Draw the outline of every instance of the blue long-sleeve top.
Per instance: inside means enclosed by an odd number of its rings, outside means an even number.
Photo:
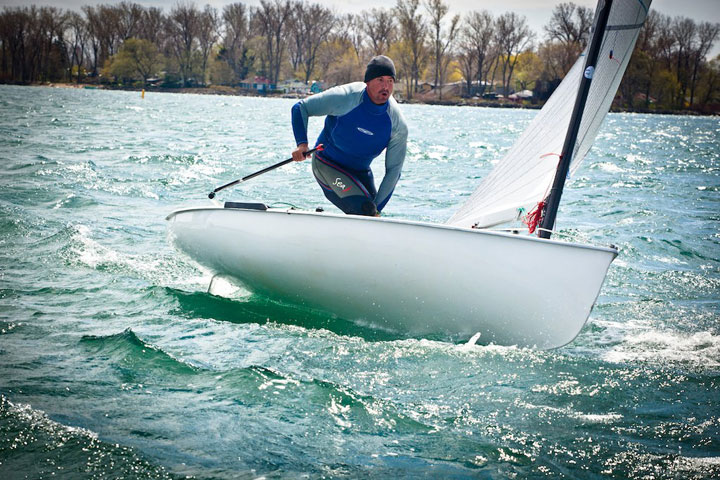
[[[385,174],[374,200],[378,210],[382,209],[390,198],[399,179],[406,154],[408,129],[396,102],[391,96],[385,104],[379,105],[372,102],[366,92],[366,85],[361,81],[331,88],[323,93],[311,96],[295,104],[292,109],[292,127],[297,144],[307,143],[307,126],[309,116],[326,116],[324,127],[317,140],[316,145],[322,143],[324,147],[323,155],[338,164],[357,170],[367,170],[374,159],[385,149]]]

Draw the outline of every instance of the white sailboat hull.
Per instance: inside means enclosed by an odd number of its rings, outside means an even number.
[[[171,243],[214,273],[236,279],[251,290],[280,297],[284,300],[320,309],[349,320],[360,320],[413,335],[446,334],[454,338],[469,337],[479,331],[480,342],[546,348],[560,347],[573,340],[586,322],[611,262],[618,253],[615,249],[574,244],[510,234],[399,220],[271,209],[266,211],[212,207],[178,210],[168,216]]]

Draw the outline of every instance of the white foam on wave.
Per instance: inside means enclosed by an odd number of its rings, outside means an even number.
[[[145,198],[160,199],[159,195],[152,190],[153,185],[146,185],[141,182],[127,182],[123,179],[113,178],[109,170],[100,168],[100,174],[94,162],[90,161],[77,163],[66,163],[59,161],[57,173],[73,182],[82,186],[87,189],[123,196],[140,196]],[[49,171],[42,174],[48,174],[55,173],[54,171]]]
[[[212,295],[229,299],[243,299],[248,298],[252,293],[244,287],[232,281],[232,279],[217,275],[213,276],[208,270],[207,274],[210,278],[207,283],[208,285],[208,293],[212,294]],[[202,280],[206,280],[204,276]]]
[[[613,163],[607,162],[599,162],[594,164],[591,168],[597,168],[605,172],[612,173],[620,173],[625,171],[625,170]]]
[[[623,415],[613,412],[611,412],[600,414],[595,413],[593,414],[576,411],[569,407],[557,407],[549,405],[538,405],[524,401],[517,401],[515,404],[528,410],[539,410],[544,412],[579,420],[583,422],[583,423],[604,424],[614,423],[623,419]]]
[[[75,247],[71,249],[77,256],[77,260],[83,264],[91,268],[96,268],[100,265],[106,263],[116,263],[119,258],[117,253],[101,245],[90,237],[90,228],[84,225],[74,225],[75,232],[72,237],[76,242]]]
[[[170,185],[183,185],[193,182],[191,181],[203,180],[223,173],[224,169],[217,165],[213,165],[205,163],[195,163],[195,164],[181,168],[175,171],[170,176]]]
[[[678,459],[688,463],[693,466],[700,468],[705,467],[715,467],[720,466],[720,456],[715,457],[681,457]]]
[[[643,165],[647,165],[652,163],[652,160],[644,156],[635,154],[629,154],[626,156],[626,160],[630,163],[637,163]]]
[[[662,263],[673,265],[687,265],[687,262],[680,260],[682,259],[672,257],[664,256],[654,256],[653,255],[652,260]]]
[[[621,420],[623,417],[623,415],[615,413],[599,414],[588,414],[578,413],[573,416],[588,423],[605,423],[603,424],[612,423]]]
[[[667,330],[650,329],[642,332],[630,332],[624,337],[622,342],[603,354],[603,360],[614,363],[639,362],[652,362],[653,364],[674,363],[704,368],[720,368],[720,335],[715,335],[707,331],[684,333]]]
[[[210,282],[211,276],[209,272],[203,271],[184,264],[174,256],[170,260],[165,256],[157,254],[144,254],[136,255],[119,252],[102,244],[93,238],[91,228],[86,225],[78,224],[72,227],[73,231],[71,238],[69,249],[71,260],[93,269],[108,268],[142,278],[156,285],[202,285],[206,287]]]
[[[68,204],[72,201],[72,199],[76,197],[76,195],[72,193],[67,195],[63,198],[57,201],[52,208],[53,209],[59,209]]]

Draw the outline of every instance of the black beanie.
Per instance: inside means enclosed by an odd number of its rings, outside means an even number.
[[[368,82],[373,79],[382,76],[391,76],[395,80],[396,70],[393,62],[388,56],[380,55],[371,59],[367,66],[364,79],[364,82]]]

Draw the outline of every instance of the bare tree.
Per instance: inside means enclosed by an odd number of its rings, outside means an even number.
[[[80,83],[82,74],[82,68],[85,58],[85,52],[87,37],[88,36],[87,23],[79,13],[72,12],[69,17],[68,22],[70,39],[67,42],[69,53],[69,73],[68,77],[72,82],[72,72],[73,66],[77,65],[77,83]]]
[[[117,16],[116,26],[119,40],[123,42],[130,38],[138,36],[139,31],[143,17],[143,13],[144,9],[141,5],[127,1],[122,1],[116,6]]]
[[[547,41],[539,45],[538,50],[538,55],[543,63],[543,79],[550,84],[549,90],[551,91],[557,86],[567,73],[573,62],[578,59],[568,54],[567,48],[559,42]]]
[[[550,39],[555,40],[567,45],[575,45],[579,46],[578,55],[587,43],[593,19],[593,13],[591,9],[587,7],[578,6],[571,2],[567,3],[561,3],[554,7],[550,21],[544,28]]]
[[[3,53],[7,52],[10,57],[10,80],[23,82],[28,80],[28,70],[26,52],[26,47],[27,39],[30,30],[31,16],[27,8],[15,8],[11,9],[6,9],[3,13],[2,33],[3,49]],[[7,71],[5,61],[5,55],[3,55],[3,71]]]
[[[257,11],[255,17],[260,34],[264,37],[265,47],[265,56],[268,66],[269,82],[276,84],[279,78],[280,70],[286,47],[287,26],[291,13],[292,6],[289,1],[275,0],[272,2],[269,0],[261,0],[261,5]]]
[[[161,9],[156,7],[151,7],[144,10],[143,11],[141,20],[137,30],[137,37],[151,42],[158,46],[158,48],[162,48],[165,42],[165,27],[166,18]]]
[[[658,55],[664,63],[665,68],[672,70],[674,63],[674,53],[676,45],[676,41],[673,33],[671,17],[661,14],[657,14],[657,20],[656,33],[655,40],[658,50]]]
[[[8,61],[12,62],[12,52],[10,46],[13,30],[13,26],[11,23],[11,14],[9,9],[5,8],[0,15],[0,45],[2,49],[0,52],[0,80],[4,81],[13,80],[12,76],[8,79]]]
[[[333,13],[328,9],[318,4],[311,4],[303,2],[295,2],[292,11],[288,24],[288,29],[293,40],[289,41],[288,50],[293,73],[302,67],[305,83],[309,80],[316,62],[318,49],[322,43],[326,41],[334,27],[335,21]]]
[[[288,54],[293,74],[298,70],[303,61],[303,56],[305,52],[304,45],[304,28],[303,21],[305,5],[302,1],[295,4],[288,21],[289,40],[287,40],[288,46]]]
[[[92,76],[97,76],[98,72],[98,65],[100,64],[101,46],[101,36],[100,32],[101,28],[100,16],[97,7],[87,6],[83,6],[82,9],[86,17],[88,33],[88,40],[90,43],[90,47],[92,50]]]
[[[335,85],[358,81],[362,76],[363,69],[355,50],[347,37],[342,36],[334,33],[329,41],[323,44],[318,51],[317,69],[321,78],[326,85]]]
[[[235,74],[237,80],[242,80],[247,76],[252,59],[248,55],[248,42],[250,38],[250,17],[248,9],[244,4],[239,2],[224,6],[223,11],[223,18],[225,29],[223,40],[223,45],[220,51],[220,55],[228,64]]]
[[[361,59],[364,46],[364,39],[365,35],[363,29],[363,21],[360,15],[350,13],[341,16],[336,23],[337,27],[334,31],[335,38],[341,38],[343,42],[347,42],[352,48],[358,59]]]
[[[719,98],[716,96],[720,85],[720,57],[717,57],[709,62],[708,63],[707,74],[705,78],[705,85],[706,89],[702,104],[706,105],[714,101],[718,102]]]
[[[358,15],[347,14],[338,18],[335,22],[335,26],[330,33],[326,42],[322,44],[318,50],[317,68],[319,77],[330,86],[358,80],[362,76],[361,60],[360,56],[364,50],[363,41],[363,34],[361,28],[361,20]]]
[[[441,0],[427,0],[425,6],[430,16],[430,22],[432,38],[431,42],[434,62],[434,82],[437,96],[442,100],[442,86],[445,80],[445,76],[451,57],[450,52],[456,39],[460,17],[459,15],[455,15],[452,19],[449,28],[445,28],[443,20],[449,10],[448,5]]]
[[[694,102],[696,88],[699,69],[702,64],[706,61],[706,57],[708,53],[712,48],[720,32],[720,24],[707,22],[703,22],[698,25],[697,32],[698,41],[697,46],[692,53],[693,68],[690,89],[690,107]]]
[[[641,30],[628,68],[630,68],[633,62],[638,62],[642,61],[644,68],[643,77],[643,91],[645,98],[645,108],[648,108],[650,104],[650,93],[658,65],[659,54],[658,56],[657,37],[661,14],[652,9],[649,13]]]
[[[116,53],[121,43],[119,22],[120,12],[119,7],[108,5],[99,5],[97,6],[83,6],[82,9],[85,14],[88,28],[88,39],[92,53],[91,76],[97,76],[100,69],[110,57]]]
[[[36,11],[34,5],[30,10],[36,13],[35,20],[30,31],[31,49],[30,81],[43,80],[51,80],[49,73],[57,70],[60,64],[64,63],[64,58],[58,58],[58,54],[65,58],[66,53],[63,36],[69,15],[68,13],[54,7],[41,7]]]
[[[373,8],[370,12],[366,11],[362,13],[362,29],[370,42],[373,55],[377,55],[386,54],[390,45],[395,39],[395,23],[391,12],[385,9],[379,9]]]
[[[568,3],[561,3],[554,8],[549,23],[543,27],[547,35],[548,43],[558,43],[559,46],[546,45],[543,51],[544,55],[552,52],[556,58],[544,58],[546,65],[553,64],[550,71],[555,74],[559,73],[559,76],[554,76],[550,79],[553,83],[557,78],[563,78],[575,62],[587,44],[593,20],[593,13],[590,8],[578,6],[572,2]]]
[[[427,25],[418,11],[419,5],[419,0],[397,0],[395,10],[400,28],[400,36],[402,44],[400,47],[400,63],[404,67],[406,78],[408,99],[412,98],[412,94],[417,91],[421,70],[427,58],[426,38],[427,36]]]
[[[170,49],[178,63],[181,79],[183,86],[189,86],[193,73],[193,54],[195,50],[197,42],[197,34],[199,18],[199,12],[196,6],[190,3],[179,3],[171,10],[168,20],[168,28]]]
[[[120,18],[120,11],[118,7],[110,5],[99,5],[98,17],[101,53],[101,65],[107,59],[116,53],[119,49],[123,39],[119,36],[121,31],[119,27]]]
[[[680,86],[676,102],[681,109],[684,105],[686,96],[690,81],[690,71],[691,55],[695,48],[697,29],[695,22],[691,18],[676,17],[672,25],[672,30],[675,40],[677,49],[675,54],[676,56],[676,74],[677,80]]]
[[[303,63],[304,77],[305,83],[309,81],[315,67],[319,47],[327,40],[335,22],[333,13],[328,9],[318,4],[311,4],[304,7],[301,11],[301,25],[300,29],[303,34]]]
[[[473,82],[478,81],[479,93],[484,93],[482,82],[485,71],[491,66],[488,58],[494,37],[494,21],[492,15],[485,10],[480,12],[474,11],[467,14],[460,32],[459,51],[458,60],[467,85],[467,95],[473,95]]]
[[[519,16],[513,12],[508,12],[499,17],[496,22],[496,38],[501,54],[500,61],[500,65],[502,69],[503,93],[508,95],[510,88],[511,78],[520,53],[531,46],[533,38],[533,34],[527,25],[526,17]]]
[[[4,8],[0,25],[0,41],[2,45],[3,58],[2,63],[3,73],[9,73],[9,80],[18,82],[55,81],[67,78],[69,59],[69,50],[64,37],[70,14],[54,7],[31,7]]]
[[[199,13],[197,25],[197,35],[201,58],[201,83],[205,84],[208,59],[212,50],[212,47],[217,43],[219,36],[218,30],[219,26],[219,20],[217,10],[208,4],[204,7],[203,11]]]
[[[676,41],[674,36],[672,27],[673,23],[670,16],[659,13],[655,15],[654,29],[655,31],[651,44],[653,49],[649,52],[658,65],[658,70],[665,70],[668,75],[665,80],[663,86],[658,85],[659,88],[654,88],[655,95],[660,103],[665,103],[669,106],[674,105],[676,100],[675,86],[668,83],[671,74],[673,74],[675,62]],[[654,15],[652,9],[648,18]]]

